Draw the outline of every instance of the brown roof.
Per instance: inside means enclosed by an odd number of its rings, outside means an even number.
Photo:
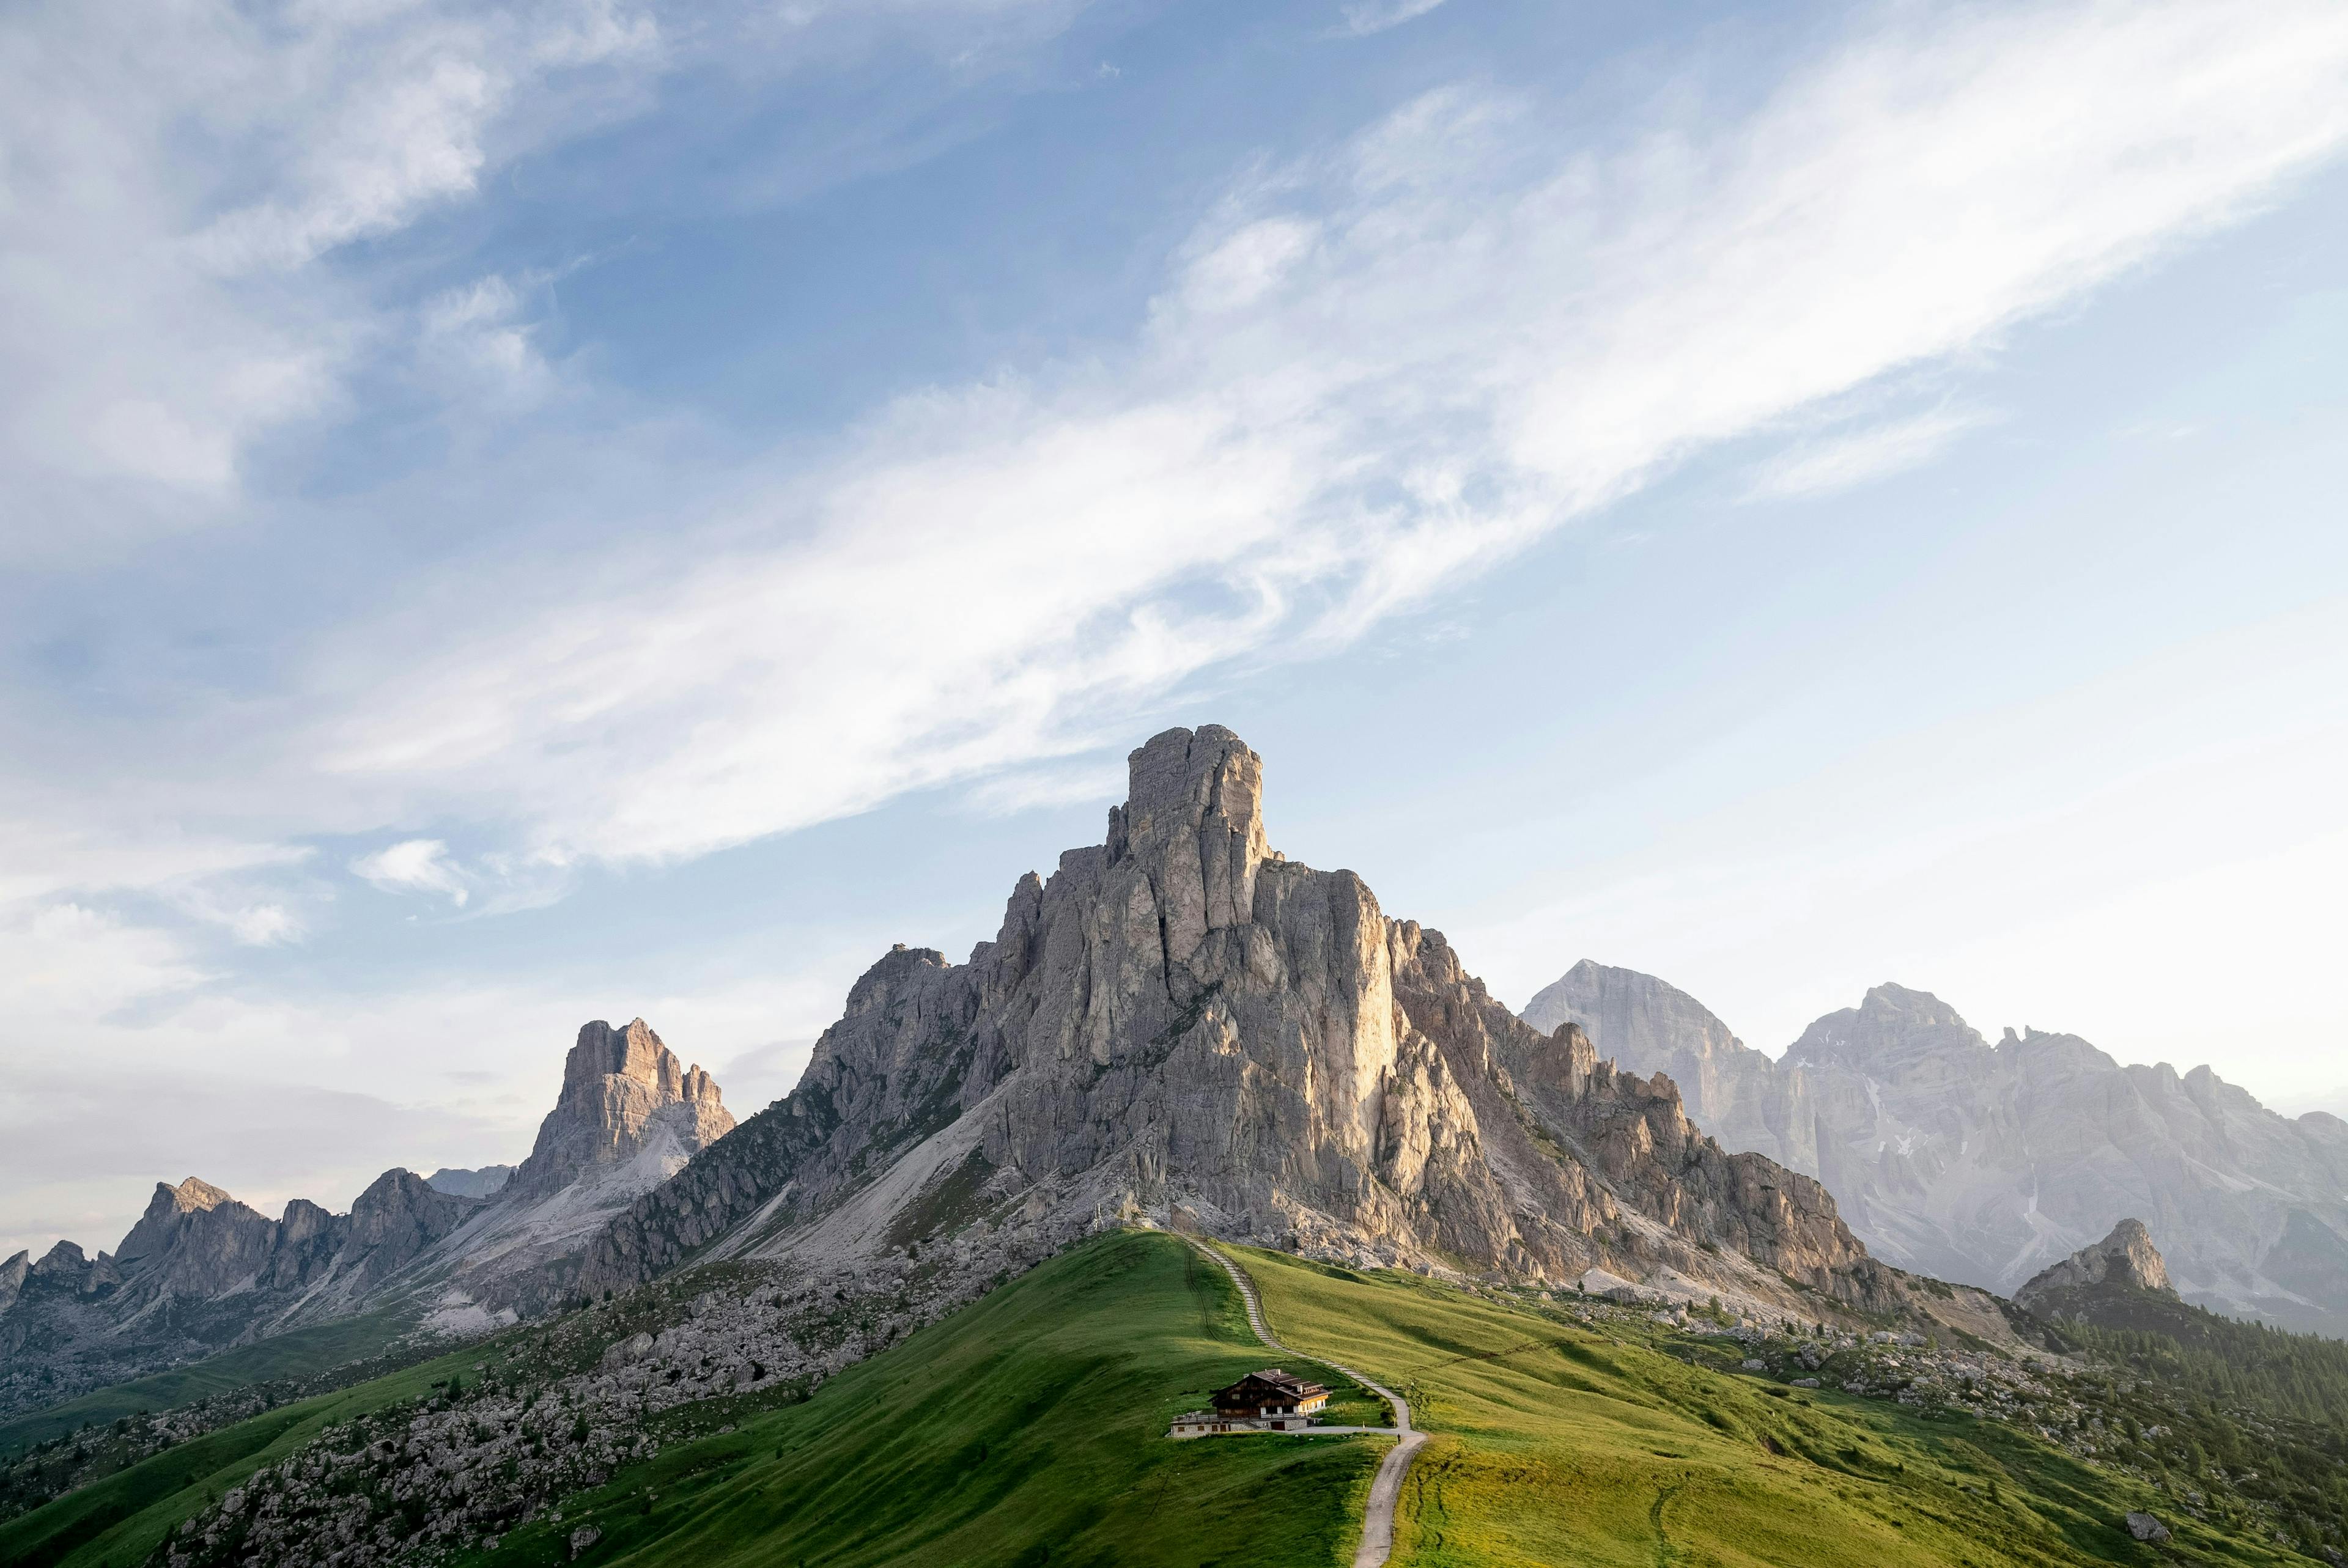
[[[1329,1392],[1324,1386],[1292,1375],[1280,1368],[1267,1368],[1251,1374],[1225,1389],[1216,1390],[1210,1397],[1217,1407],[1251,1406],[1273,1402],[1294,1402]]]

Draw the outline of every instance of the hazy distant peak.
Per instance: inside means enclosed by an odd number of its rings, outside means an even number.
[[[1859,1008],[1842,1009],[1817,1019],[1785,1053],[1784,1065],[1843,1066],[1879,1075],[1903,1070],[1928,1061],[1944,1061],[1952,1067],[1979,1068],[1994,1060],[1992,1047],[1948,1004],[1931,993],[1887,982],[1869,989]]]
[[[1646,1036],[1665,1034],[1698,1042],[1705,1052],[1748,1050],[1726,1025],[1694,997],[1657,977],[1583,958],[1533,997],[1519,1014],[1527,1023],[1547,1034],[1569,1020],[1582,1026],[1601,1056],[1622,1059]]]

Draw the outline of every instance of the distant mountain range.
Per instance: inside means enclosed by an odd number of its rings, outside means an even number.
[[[546,1304],[531,1292],[545,1261],[577,1248],[635,1197],[657,1185],[734,1125],[716,1085],[698,1067],[685,1068],[641,1020],[617,1030],[601,1020],[583,1026],[567,1061],[560,1101],[542,1123],[532,1155],[520,1166],[438,1172],[428,1180],[401,1168],[384,1173],[342,1215],[297,1198],[274,1221],[197,1177],[157,1187],[146,1213],[114,1251],[91,1255],[62,1240],[36,1262],[22,1251],[0,1265],[0,1418],[290,1329],[367,1312],[385,1312],[386,1335],[424,1323],[454,1331],[487,1327]]]
[[[479,1332],[711,1262],[767,1264],[851,1292],[919,1277],[939,1310],[1099,1229],[1142,1223],[1365,1265],[1710,1304],[1766,1321],[1869,1315],[2012,1344],[2011,1310],[1972,1285],[2006,1289],[2133,1214],[2147,1220],[2188,1295],[2294,1322],[2335,1327],[2348,1293],[2348,1126],[2323,1115],[2285,1122],[2208,1073],[2121,1068],[2079,1040],[2034,1034],[1992,1048],[1933,998],[1888,986],[1814,1026],[1779,1064],[1747,1048],[1694,1000],[1652,978],[1582,963],[1519,1017],[1493,999],[1439,933],[1385,915],[1357,876],[1291,863],[1267,842],[1259,757],[1226,729],[1169,730],[1130,754],[1128,798],[1110,813],[1105,839],[1017,881],[997,935],[961,962],[901,945],[863,974],[794,1091],[736,1127],[710,1076],[682,1062],[643,1021],[582,1028],[530,1156],[518,1166],[384,1174],[343,1215],[299,1200],[273,1220],[197,1179],[158,1188],[147,1214],[111,1255],[65,1244],[0,1265],[0,1417],[305,1325],[376,1313],[389,1332]]]
[[[2010,1030],[1993,1046],[1935,996],[1887,983],[1868,992],[1860,1006],[1818,1019],[1778,1061],[1747,1046],[1696,999],[1652,976],[1583,960],[1531,1000],[1522,1016],[1540,1030],[1576,1023],[1629,1071],[1668,1075],[1695,1118],[1726,1148],[1755,1151],[1822,1181],[1872,1253],[1906,1269],[2011,1294],[2041,1269],[2135,1216],[2148,1227],[2183,1297],[2219,1311],[2348,1337],[2348,1122],[2323,1112],[2281,1117],[2202,1065],[2180,1075],[2168,1066],[2124,1065],[2075,1035]]]

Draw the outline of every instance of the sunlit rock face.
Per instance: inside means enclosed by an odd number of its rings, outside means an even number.
[[[577,1283],[587,1290],[654,1275],[688,1256],[850,1251],[945,1235],[972,1222],[1059,1235],[1128,1215],[1362,1258],[1567,1280],[1600,1265],[1639,1279],[1664,1271],[1766,1300],[1794,1299],[1786,1276],[1851,1299],[1885,1300],[1900,1288],[1849,1234],[1820,1184],[1751,1154],[1729,1155],[1690,1123],[1674,1086],[1601,1062],[1580,1029],[1537,1031],[1492,999],[1438,933],[1386,916],[1358,876],[1291,863],[1268,845],[1262,760],[1227,729],[1169,730],[1131,754],[1128,800],[1111,812],[1104,844],[1065,852],[1051,877],[1019,880],[996,936],[959,965],[929,949],[894,949],[859,979],[794,1093],[745,1125],[597,1238]]]
[[[2132,1216],[2157,1235],[2174,1286],[2185,1298],[2220,1310],[2333,1334],[2348,1333],[2348,1124],[2324,1113],[2282,1118],[2204,1066],[2180,1075],[2170,1065],[2125,1066],[2076,1035],[2011,1029],[1993,1045],[1936,996],[1888,983],[1869,991],[1860,1005],[1818,1019],[1778,1061],[1742,1045],[1702,1006],[1653,977],[1582,961],[1526,1008],[1535,1023],[1577,1021],[1626,1067],[1669,1073],[1687,1092],[1690,1112],[1728,1147],[1759,1151],[1819,1179],[1837,1195],[1842,1214],[1876,1255],[1907,1269],[2007,1292]]]
[[[2172,1290],[2163,1257],[2154,1245],[2146,1226],[2139,1220],[2124,1218],[2104,1240],[2078,1251],[2034,1276],[2014,1293],[2015,1303],[2029,1308],[2069,1292],[2096,1289],[2165,1293]]]
[[[697,1064],[687,1068],[641,1018],[618,1030],[599,1020],[583,1025],[568,1057],[558,1102],[542,1122],[532,1152],[506,1185],[510,1197],[542,1196],[564,1187],[597,1168],[624,1165],[652,1152],[682,1162],[734,1128],[717,1085]]]
[[[561,1303],[568,1287],[543,1266],[571,1256],[626,1205],[665,1182],[736,1126],[716,1083],[702,1068],[681,1061],[641,1018],[619,1029],[599,1020],[583,1024],[567,1057],[556,1103],[541,1122],[532,1151],[472,1220],[441,1244],[418,1272],[446,1278],[454,1306],[532,1313]]]

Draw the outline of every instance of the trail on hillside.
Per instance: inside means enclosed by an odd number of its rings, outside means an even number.
[[[1351,1367],[1286,1347],[1270,1331],[1252,1277],[1234,1260],[1194,1238],[1185,1238],[1224,1269],[1240,1291],[1250,1327],[1262,1345],[1282,1355],[1313,1360],[1334,1369],[1387,1400],[1394,1411],[1397,1444],[1385,1457],[1375,1477],[1365,1507],[1363,1534],[1353,1561],[1353,1568],[1383,1568],[1392,1553],[1395,1509],[1403,1482],[1419,1448],[1426,1442],[1427,1433],[1414,1429],[1407,1399]]]

